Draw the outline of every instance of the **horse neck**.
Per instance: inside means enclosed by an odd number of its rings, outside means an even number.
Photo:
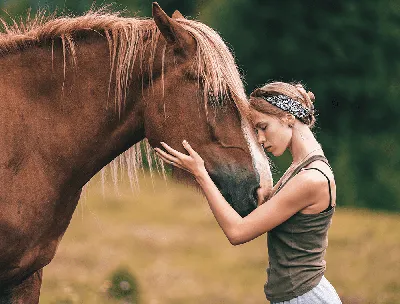
[[[0,101],[8,106],[8,114],[6,118],[16,128],[9,128],[5,135],[19,142],[18,150],[10,151],[9,155],[20,154],[26,164],[35,159],[37,169],[43,170],[48,179],[62,187],[75,188],[79,189],[98,171],[123,151],[144,138],[141,90],[141,82],[133,80],[123,109],[120,114],[114,103],[114,84],[109,89],[110,67],[110,59],[107,40],[92,36],[77,42],[76,53],[76,66],[71,61],[71,55],[64,59],[61,42],[54,42],[54,52],[51,45],[44,47],[31,47],[20,53],[11,54],[1,58],[0,70],[3,79],[8,79],[0,84],[0,96],[7,96]],[[139,73],[135,67],[133,74]]]

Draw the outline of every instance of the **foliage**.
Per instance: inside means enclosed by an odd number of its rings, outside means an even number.
[[[218,30],[234,49],[240,66],[244,72],[249,92],[258,86],[271,80],[302,81],[316,94],[316,107],[319,111],[318,126],[315,132],[333,166],[338,186],[338,204],[400,211],[400,192],[397,186],[400,182],[398,157],[400,150],[398,137],[400,109],[398,98],[400,94],[400,62],[398,58],[400,51],[400,2],[387,0],[381,1],[295,1],[220,0],[207,2],[202,9],[201,19]],[[287,161],[277,161],[281,165]]]
[[[108,294],[113,298],[118,299],[123,299],[128,301],[133,304],[139,304],[139,297],[138,284],[134,276],[130,273],[128,269],[124,267],[120,267],[112,273],[111,278],[111,285],[108,290]]]

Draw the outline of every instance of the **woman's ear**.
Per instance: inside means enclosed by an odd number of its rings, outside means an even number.
[[[284,120],[287,124],[289,128],[292,128],[293,127],[295,122],[295,118],[294,115],[288,113],[286,114],[285,115]]]

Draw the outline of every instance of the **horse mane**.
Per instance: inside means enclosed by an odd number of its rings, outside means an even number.
[[[109,48],[111,69],[109,88],[113,80],[115,84],[115,94],[114,99],[119,111],[123,108],[126,96],[126,92],[135,60],[139,60],[141,69],[147,68],[151,76],[157,43],[160,37],[160,32],[153,19],[145,18],[130,18],[122,17],[120,12],[110,10],[107,5],[97,9],[92,9],[82,16],[73,17],[67,16],[46,15],[44,11],[40,11],[32,18],[29,13],[26,20],[18,23],[14,19],[12,24],[8,25],[3,19],[0,19],[5,31],[0,34],[0,56],[36,45],[42,42],[61,38],[63,48],[64,60],[64,76],[67,52],[72,56],[72,62],[76,63],[74,33],[81,31],[94,31],[99,33],[107,39]],[[199,78],[204,81],[203,85],[205,104],[207,108],[207,94],[222,97],[228,94],[234,101],[242,117],[242,128],[246,137],[256,170],[262,175],[262,171],[269,172],[262,163],[260,157],[253,153],[256,149],[254,145],[254,139],[251,135],[250,126],[247,120],[248,103],[241,77],[234,59],[230,51],[217,32],[200,22],[183,18],[174,19],[189,32],[197,42],[196,67]],[[144,149],[151,172],[153,171],[152,165],[154,161],[159,172],[165,173],[163,162],[152,153],[152,149],[146,140],[138,143],[115,159],[111,164],[111,172],[115,184],[117,183],[119,168],[127,167],[132,187],[138,186],[138,174],[137,170],[141,167],[143,158],[142,152]],[[145,50],[150,50],[149,62],[143,63]],[[162,68],[162,81],[164,78],[164,68]],[[104,178],[104,167],[101,174]],[[111,79],[114,71],[115,79]]]

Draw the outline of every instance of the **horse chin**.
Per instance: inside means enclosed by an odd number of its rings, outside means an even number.
[[[256,177],[251,177],[249,176],[240,178],[238,181],[228,177],[237,176],[240,174],[224,174],[222,170],[217,173],[210,173],[211,178],[225,199],[231,206],[241,217],[245,217],[257,208],[257,189],[260,187]],[[172,177],[179,182],[201,191],[201,189],[199,185],[191,174],[185,171],[178,169],[173,169]]]
[[[216,173],[211,173],[210,176],[226,200],[231,206],[240,216],[244,217],[256,209],[258,204],[257,195],[257,190],[259,187],[259,182],[256,176],[252,176],[250,173],[246,174],[243,174],[243,170],[238,170],[235,172],[230,172],[228,173],[221,170]]]
[[[232,207],[241,217],[245,217],[257,208],[257,201],[251,199],[246,202],[242,202],[232,201],[233,202],[228,201],[229,203]]]

